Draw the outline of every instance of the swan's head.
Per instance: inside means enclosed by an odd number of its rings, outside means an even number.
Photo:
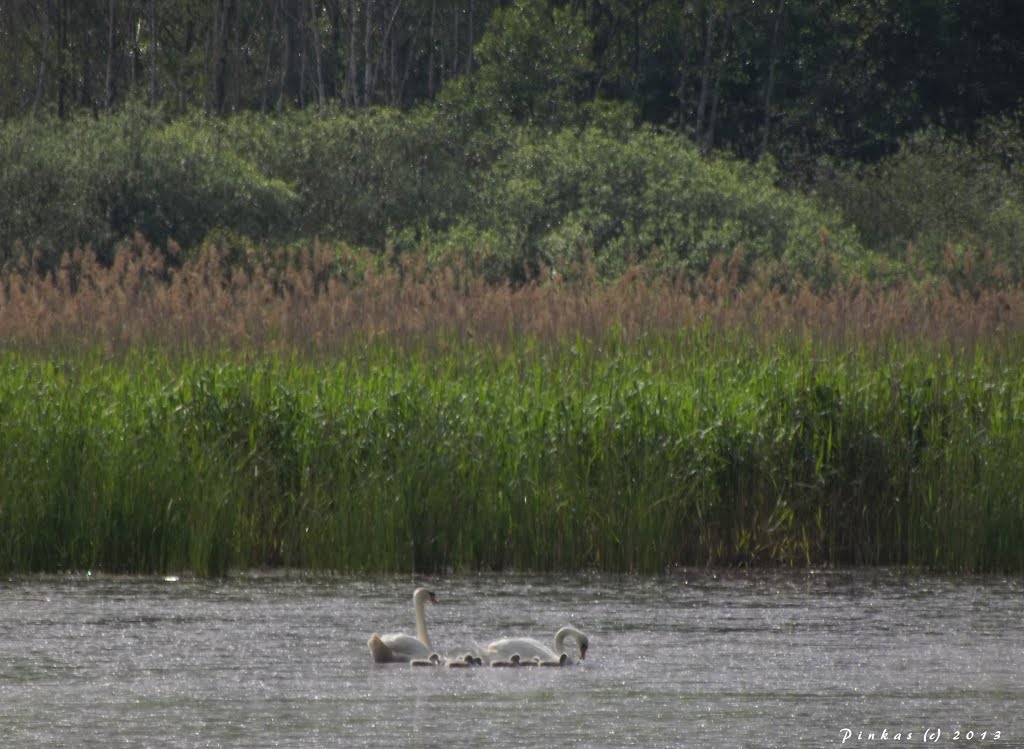
[[[413,601],[414,599],[414,604],[422,605],[428,602],[435,604],[439,603],[434,593],[425,588],[417,588],[414,592]]]
[[[555,641],[555,648],[556,652],[561,652],[563,643],[567,637],[571,637],[575,638],[578,644],[580,652],[580,661],[584,660],[589,646],[589,639],[585,634],[574,627],[569,626],[561,628],[556,634]]]

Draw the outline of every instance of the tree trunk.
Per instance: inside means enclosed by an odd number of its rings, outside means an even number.
[[[344,13],[341,0],[334,0],[325,6],[329,18],[330,38],[325,48],[325,52],[329,51],[330,55],[325,55],[325,94],[328,98],[335,97],[343,101],[344,91],[344,81],[341,75],[341,67],[340,62],[343,48],[342,41],[343,26],[342,19]]]
[[[406,56],[404,68],[401,74],[397,88],[396,100],[396,105],[399,105],[404,98],[404,92],[414,63],[418,61],[415,54],[411,52]],[[423,14],[421,14],[417,20],[412,36],[414,38],[418,35],[423,22]],[[431,30],[431,48],[429,54],[431,61],[429,67],[429,76],[432,81],[433,39],[432,27]],[[398,44],[396,40],[395,45],[397,55]]]
[[[433,100],[435,93],[435,55],[436,43],[435,32],[436,10],[436,0],[432,0],[431,5],[429,35],[428,70],[428,79],[427,83],[428,97]]]
[[[468,74],[472,72],[473,54],[473,33],[474,11],[474,0],[469,0],[468,5],[468,19],[467,42],[465,73]]]
[[[97,114],[99,101],[93,90],[94,82],[93,65],[97,50],[94,50],[94,34],[99,30],[88,25],[84,19],[75,19],[69,9],[67,21],[69,33],[68,53],[72,75],[72,85],[77,88],[76,96],[72,100],[78,107],[89,108],[93,114]]]
[[[372,20],[373,0],[365,0],[366,5],[365,10],[364,43],[364,79],[363,106],[369,106],[372,102],[374,82],[374,65],[372,57]]]
[[[307,35],[302,33],[302,29],[306,26],[305,21],[303,8],[305,4],[299,4],[296,10],[299,15],[295,18],[294,30],[294,34],[299,52],[299,66],[297,86],[298,106],[301,110],[306,107],[306,86],[308,54],[306,54],[305,44]]]
[[[272,54],[274,34],[279,22],[279,2],[274,2],[270,26],[267,29],[265,36],[265,42],[264,69],[262,85],[262,93],[260,103],[260,113],[265,115],[268,110],[271,93],[271,82]]]
[[[52,24],[53,4],[52,0],[48,0],[46,9],[43,14],[43,32],[40,53],[39,65],[37,73],[36,88],[31,109],[31,116],[35,119],[44,95],[45,83],[47,75],[48,57]]]
[[[633,46],[631,83],[633,100],[639,107],[641,100],[640,84],[641,74],[642,25],[642,10],[639,2],[635,2],[633,12]]]
[[[709,153],[714,145],[715,132],[718,116],[718,108],[721,100],[720,91],[723,70],[727,61],[730,37],[732,26],[728,24],[728,18],[727,23],[720,32],[719,45],[722,51],[717,57],[712,67],[713,81],[710,103],[711,107],[700,148],[703,153]]]
[[[287,8],[283,7],[286,0],[282,0],[280,16],[281,24],[281,46],[280,67],[278,79],[278,94],[275,109],[279,112],[283,111],[287,98],[288,85],[287,81],[290,67],[291,55],[291,34]]]
[[[453,27],[452,38],[453,50],[451,58],[451,65],[447,75],[450,80],[458,74],[458,26],[458,9],[453,7]]]
[[[147,10],[151,50],[149,62],[149,94],[148,101],[150,107],[157,105],[159,91],[158,84],[158,32],[156,5],[155,0],[148,0],[148,6]]]
[[[704,134],[703,141],[700,146],[701,151],[706,154],[712,149],[714,142],[715,129],[717,121],[718,106],[720,99],[720,92],[721,70],[716,68],[711,99],[711,109],[706,130]]]
[[[317,107],[322,116],[325,112],[326,106],[326,98],[323,71],[320,38],[318,26],[319,24],[319,5],[315,0],[311,0],[310,5],[310,22],[312,29],[312,38],[314,55],[316,83],[317,103]]]
[[[223,114],[227,96],[228,54],[227,41],[232,20],[233,0],[220,0],[215,3],[215,15],[211,41],[208,54],[210,63],[209,67],[211,71],[209,89],[209,110],[219,114]]]
[[[386,62],[389,73],[389,89],[386,93],[389,104],[394,93],[395,84],[394,69],[394,60],[397,55],[397,49],[394,45],[395,38],[392,32],[395,20],[401,8],[401,0],[397,1],[381,37],[380,48],[374,67],[375,73],[374,78],[375,82],[379,80],[381,70],[385,68]],[[386,59],[386,54],[390,56]]]
[[[398,95],[399,77],[397,69],[398,65],[397,63],[398,53],[396,40],[398,35],[391,35],[389,39],[388,48],[388,104],[393,107],[398,107]]]
[[[357,12],[356,0],[349,0],[349,7],[347,63],[345,85],[345,103],[347,108],[354,108],[358,105],[357,84],[356,43],[357,38],[356,34]]]
[[[686,68],[685,63],[680,63],[679,68],[679,80],[676,93],[677,107],[677,127],[681,132],[685,131],[686,123]]]
[[[67,14],[65,2],[61,0],[58,4],[57,11],[57,55],[58,77],[58,117],[63,120],[67,115],[67,100],[70,94],[69,90],[70,86],[67,60],[69,56],[67,30]]]
[[[701,74],[701,86],[696,115],[695,139],[699,145],[704,142],[705,126],[705,115],[711,94],[713,71],[713,49],[715,16],[713,11],[709,10],[705,23],[705,35],[704,50]]]
[[[128,26],[128,43],[130,46],[128,54],[128,84],[129,96],[134,96],[137,89],[138,83],[141,51],[139,46],[140,30],[138,24],[132,24]]]
[[[104,97],[104,109],[110,109],[113,103],[114,95],[115,49],[115,42],[116,38],[115,29],[115,0],[109,0],[108,8],[107,29],[107,56],[105,76]]]
[[[778,6],[776,10],[770,47],[768,76],[765,88],[764,103],[764,120],[759,154],[763,155],[767,152],[770,141],[771,122],[773,116],[772,101],[777,63],[779,54],[778,43],[781,19],[785,4],[785,0],[779,0]]]

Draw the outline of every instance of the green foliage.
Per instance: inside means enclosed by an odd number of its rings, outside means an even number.
[[[908,258],[923,272],[936,274],[965,272],[963,254],[973,253],[974,272],[982,281],[1021,281],[1024,277],[1024,179],[1015,163],[1024,148],[1024,131],[1020,118],[990,121],[980,137],[972,142],[933,129],[923,131],[905,140],[897,153],[872,166],[852,164],[838,171],[836,177],[821,181],[822,191],[830,196],[859,231],[867,244],[900,259]]]
[[[79,118],[42,128],[29,127],[29,123],[12,123],[0,128],[0,152],[9,166],[0,177],[0,253],[12,258],[18,245],[30,251],[40,250],[46,263],[52,265],[63,252],[86,245],[94,247],[101,257],[108,258],[114,246],[139,232],[161,247],[170,239],[193,249],[215,228],[226,227],[255,238],[271,238],[289,227],[289,215],[296,199],[293,191],[282,180],[267,176],[256,163],[243,157],[230,139],[202,117],[167,123],[150,111],[134,108],[97,120]]]
[[[263,165],[240,154],[234,141],[202,119],[172,122],[144,136],[138,154],[130,154],[136,167],[123,176],[120,193],[114,196],[112,230],[120,237],[137,230],[161,246],[170,238],[187,247],[195,247],[215,228],[228,227],[244,235],[260,239],[277,238],[291,234],[290,215],[297,199],[290,186],[279,178],[267,176]]]
[[[241,116],[224,121],[219,129],[245,156],[294,188],[298,196],[289,228],[297,239],[318,236],[381,250],[401,232],[442,226],[461,210],[469,197],[461,135],[443,118],[426,109],[410,113],[381,108],[320,118],[308,112],[279,117]]]
[[[596,97],[630,105],[644,123],[669,127],[710,149],[722,149],[752,160],[770,153],[788,174],[800,176],[822,156],[874,160],[891,152],[899,140],[933,122],[961,135],[973,135],[982,119],[1012,112],[1021,102],[1024,73],[1024,39],[1018,3],[951,0],[621,0],[409,0],[387,4],[367,2],[293,3],[220,0],[156,3],[149,0],[41,5],[22,1],[0,4],[0,121],[24,117],[110,114],[135,101],[181,116],[197,111],[220,116],[243,112],[275,113],[308,110],[323,114],[382,106],[407,109],[428,101],[446,100],[464,121],[494,125],[505,121],[550,126],[582,123],[582,103]]]
[[[480,68],[447,86],[441,97],[442,106],[456,110],[478,125],[493,127],[507,122],[528,123],[540,126],[560,126],[580,121],[580,102],[588,93],[588,76],[592,71],[591,49],[594,39],[579,13],[569,7],[552,7],[543,0],[522,0],[494,11],[488,23],[487,30],[474,50]]]
[[[616,277],[631,263],[649,264],[660,272],[701,273],[714,258],[742,253],[750,263],[787,268],[787,273],[798,272],[828,285],[867,260],[868,253],[859,245],[837,215],[821,209],[811,199],[779,189],[769,162],[754,166],[725,158],[705,159],[689,141],[667,133],[642,128],[619,138],[595,128],[548,133],[522,129],[517,140],[482,177],[466,221],[443,238],[438,249],[469,247],[486,254],[503,277],[537,273],[541,266],[565,275],[592,260],[601,276]]]
[[[908,139],[900,151],[872,167],[848,164],[817,180],[820,197],[781,188],[782,176],[769,156],[753,164],[721,155],[704,157],[689,140],[670,132],[632,125],[632,109],[598,99],[576,109],[582,125],[569,127],[515,125],[503,128],[468,125],[443,107],[403,112],[383,108],[320,117],[306,111],[279,116],[191,117],[170,121],[140,106],[97,119],[74,119],[41,129],[19,121],[0,126],[0,149],[7,167],[0,177],[0,259],[10,262],[33,253],[38,268],[53,269],[63,251],[90,244],[105,261],[116,246],[138,233],[161,248],[171,239],[192,252],[206,239],[252,245],[301,242],[317,237],[386,254],[392,250],[426,252],[436,259],[463,252],[493,282],[522,282],[547,269],[565,277],[592,270],[611,279],[633,264],[674,276],[702,273],[717,257],[745,258],[741,274],[786,283],[798,273],[823,288],[853,276],[878,276],[902,265],[920,276],[945,276],[972,288],[1018,282],[1024,277],[1020,248],[1024,230],[1024,185],[1014,164],[1023,148],[1019,119],[991,120],[972,143],[929,130]]]
[[[0,570],[98,569],[131,572],[193,571],[203,575],[262,565],[341,570],[584,569],[655,572],[677,564],[899,564],[949,570],[1024,570],[1024,511],[1017,479],[1024,440],[1024,384],[1019,351],[952,357],[921,346],[836,351],[810,343],[763,345],[743,336],[690,330],[673,337],[595,347],[581,342],[554,351],[522,340],[506,356],[469,345],[398,353],[386,347],[365,347],[332,364],[277,359],[256,363],[216,355],[176,361],[140,351],[118,361],[82,355],[59,364],[41,357],[7,354],[0,370]]]
[[[54,251],[58,243],[62,249],[103,242],[107,239],[104,215],[94,196],[104,175],[96,168],[103,159],[97,148],[97,138],[89,131],[62,126],[57,123],[40,123],[23,121],[9,123],[0,128],[0,160],[5,164],[0,174],[0,258],[9,262],[25,252],[41,248],[45,251]],[[121,154],[109,153],[113,164]]]
[[[320,118],[304,112],[275,118],[240,116],[224,120],[196,117],[168,122],[139,108],[95,121],[72,120],[40,135],[18,123],[0,129],[12,167],[0,180],[0,193],[11,197],[0,209],[0,245],[12,257],[19,247],[43,250],[52,266],[62,251],[89,243],[106,259],[115,245],[138,232],[160,247],[172,239],[190,251],[206,240],[233,237],[242,242],[293,241],[313,236],[374,249],[431,250],[436,258],[457,249],[473,251],[488,277],[496,281],[521,280],[546,267],[564,275],[592,263],[602,277],[613,277],[634,261],[671,273],[703,271],[714,257],[742,252],[751,263],[772,264],[831,283],[863,253],[834,216],[816,207],[812,200],[780,190],[768,161],[753,167],[727,158],[704,159],[685,138],[628,125],[629,114],[617,106],[591,106],[584,111],[610,128],[469,130],[448,118],[443,110],[424,109],[409,113],[378,109]]]

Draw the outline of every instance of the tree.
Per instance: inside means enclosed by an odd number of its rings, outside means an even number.
[[[508,118],[516,122],[554,127],[578,120],[580,103],[590,98],[591,51],[593,38],[581,15],[570,8],[549,7],[543,0],[522,0],[492,13],[487,29],[474,51],[480,68],[448,88],[445,100],[448,105],[457,107],[486,122]]]

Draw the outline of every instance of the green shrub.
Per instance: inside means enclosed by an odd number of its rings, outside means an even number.
[[[789,272],[820,279],[825,286],[837,280],[834,273],[847,273],[871,261],[837,214],[823,210],[809,198],[785,192],[777,187],[771,165],[752,166],[724,158],[706,160],[688,140],[644,128],[618,138],[595,128],[550,133],[523,129],[512,146],[480,177],[475,200],[462,223],[437,241],[437,254],[468,247],[491,257],[490,263],[512,277],[537,273],[542,266],[566,275],[584,259],[593,262],[602,277],[615,277],[631,263],[646,263],[664,272],[698,274],[705,270],[713,258],[742,252],[751,264],[785,265]]]
[[[0,179],[0,251],[10,258],[18,252],[40,250],[51,267],[62,253],[89,244],[104,259],[110,259],[114,246],[139,232],[156,245],[165,246],[169,238],[192,250],[215,228],[226,228],[260,240],[290,235],[293,230],[290,214],[296,199],[288,184],[267,175],[257,163],[242,157],[231,139],[203,116],[166,123],[155,113],[141,108],[133,108],[98,119],[85,117],[41,127],[36,123],[9,123],[0,128],[0,152],[6,167]]]
[[[1024,177],[1015,162],[1024,150],[1024,135],[1019,118],[989,122],[986,130],[974,141],[948,135],[937,129],[921,131],[903,141],[898,152],[874,165],[853,164],[840,168],[834,176],[820,181],[822,192],[832,199],[858,230],[866,245],[901,260],[908,257],[916,271],[937,274],[970,273],[1018,282],[1024,278]],[[965,268],[965,255],[973,255],[967,262],[975,266]]]
[[[296,113],[277,118],[243,115],[225,121],[221,127],[225,136],[250,158],[293,187],[297,195],[293,232],[298,236],[337,240],[381,251],[401,233],[443,227],[465,207],[469,187],[460,139],[442,118],[425,109],[407,114],[381,107],[352,114],[338,114],[320,118],[311,113]]]

